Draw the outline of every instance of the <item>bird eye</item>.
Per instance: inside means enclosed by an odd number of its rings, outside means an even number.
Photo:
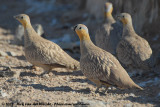
[[[21,16],[21,19],[23,19],[23,16]]]
[[[81,29],[82,29],[82,27],[78,28]]]
[[[124,15],[123,18],[125,17]]]

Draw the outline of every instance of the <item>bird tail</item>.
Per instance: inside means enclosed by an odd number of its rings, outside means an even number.
[[[136,84],[135,83],[134,87],[141,90],[145,90],[143,88]]]

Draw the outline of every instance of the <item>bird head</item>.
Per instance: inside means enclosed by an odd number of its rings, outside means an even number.
[[[85,25],[81,24],[79,24],[75,26],[74,25],[73,29],[77,34],[79,36],[80,40],[90,40],[89,33],[88,34],[88,29]]]
[[[18,20],[24,27],[25,29],[27,25],[28,26],[30,23],[30,19],[28,15],[24,14],[20,14],[13,17]]]
[[[131,23],[132,23],[132,19],[130,14],[126,13],[121,13],[121,14],[116,17],[124,24],[122,25],[125,25]]]
[[[113,6],[112,3],[108,2],[106,2],[104,7],[105,11],[104,9],[105,12],[105,16],[110,16],[111,15],[113,10]]]

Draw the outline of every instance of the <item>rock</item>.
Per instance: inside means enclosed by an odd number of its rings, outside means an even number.
[[[8,52],[6,53],[10,56],[16,56],[18,55],[14,52]]]
[[[22,81],[25,82],[33,83],[33,82],[30,78],[26,77],[27,78],[23,78]]]
[[[123,106],[124,107],[132,107],[132,103],[131,105],[130,103]]]
[[[128,95],[134,97],[136,95],[132,93],[131,93]]]
[[[41,77],[45,78],[49,78],[49,74],[45,74]]]
[[[1,90],[0,91],[0,96],[5,97],[6,97],[8,96],[9,95]]]
[[[24,29],[22,25],[18,25],[18,26],[15,33],[15,42],[19,45],[24,45]],[[43,28],[41,24],[34,24],[33,27],[38,34],[39,35],[45,38],[44,32]]]
[[[80,102],[77,103],[82,104],[78,107],[109,107],[109,106],[106,102],[102,101],[94,100],[89,100],[85,98],[83,98],[83,100],[82,98]]]
[[[22,82],[23,81],[16,79],[18,78],[10,78],[12,79],[8,79],[7,82],[13,83],[17,83],[21,84]]]
[[[7,68],[1,71],[0,72],[0,77],[13,77],[15,74],[15,72],[11,71],[10,68]]]
[[[0,56],[4,57],[7,56],[9,55],[5,52],[3,51],[0,51]]]

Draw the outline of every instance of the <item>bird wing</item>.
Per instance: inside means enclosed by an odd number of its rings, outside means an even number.
[[[103,50],[99,49],[97,52],[91,55],[87,55],[82,57],[81,61],[84,60],[82,61],[84,62],[80,63],[81,69],[85,76],[90,79],[97,79],[110,85],[115,86],[122,88],[130,88],[134,83],[125,70],[120,64],[119,62],[114,56],[107,52]]]
[[[38,42],[34,42],[36,43],[31,47],[33,47],[35,51],[34,52],[36,58],[37,56],[36,61],[42,64],[52,65],[64,67],[69,66],[73,66],[75,65],[71,65],[75,62],[79,63],[78,62],[78,61],[75,60],[71,57],[65,52],[56,44],[50,41],[46,40],[42,38],[44,40],[39,40]]]
[[[95,53],[91,55],[92,54],[88,54],[84,56],[81,56],[81,64],[80,62],[81,69],[85,76],[90,79],[98,79],[98,80],[106,82],[106,83],[111,85],[115,85],[116,81],[118,81],[118,78],[116,74],[117,73],[113,74],[112,74],[112,70],[117,69],[118,69],[119,65],[120,65],[116,58],[114,56],[107,52],[103,50],[102,51],[99,47],[99,50],[95,52]],[[116,72],[123,72],[117,70]],[[112,76],[112,79],[111,77]]]
[[[144,39],[140,37],[136,36],[132,37],[125,37],[125,39],[122,39],[118,45],[117,48],[117,55],[120,61],[124,63],[126,65],[135,64],[137,64],[133,66],[136,66],[143,65],[147,66],[145,62],[144,61],[150,58],[150,57],[152,53],[152,51],[147,41]]]

